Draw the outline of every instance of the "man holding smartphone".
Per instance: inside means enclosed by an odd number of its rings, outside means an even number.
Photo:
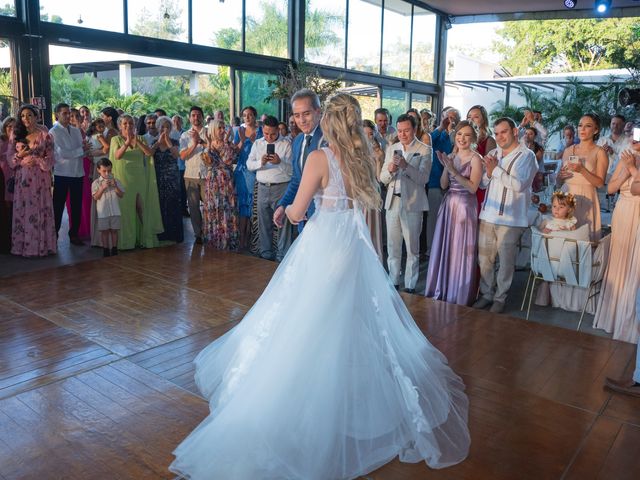
[[[292,154],[291,143],[285,138],[279,135],[278,120],[272,116],[267,116],[263,121],[263,137],[256,140],[253,145],[247,161],[248,170],[256,172],[256,179],[258,183],[257,202],[259,237],[259,251],[262,258],[272,260],[281,261],[292,242],[292,227],[286,219],[279,231],[280,233],[278,241],[277,252],[273,253],[273,226],[272,218],[280,200],[286,191],[292,174],[292,167],[291,158]]]
[[[432,160],[432,148],[416,138],[416,121],[413,116],[404,114],[398,117],[396,127],[398,142],[388,147],[381,175],[381,182],[388,186],[385,200],[389,275],[395,287],[399,290],[403,239],[406,245],[407,257],[404,279],[405,291],[414,294],[419,272],[419,251],[423,212],[430,210],[425,187],[431,170]]]

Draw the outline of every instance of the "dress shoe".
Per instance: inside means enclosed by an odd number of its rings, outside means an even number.
[[[634,379],[622,380],[615,380],[607,377],[605,381],[605,386],[609,389],[615,392],[636,397],[640,397],[640,383],[634,382]]]
[[[493,313],[502,313],[504,310],[505,306],[504,302],[494,301],[489,311]]]
[[[406,292],[404,293],[415,294],[415,289],[413,288],[407,288],[404,291]]]
[[[114,247],[111,248],[111,256],[115,256],[118,255],[118,248],[114,246]]]
[[[199,245],[203,244],[203,238],[200,236],[196,236],[195,241],[196,244],[201,244]]]
[[[77,246],[84,246],[85,244],[84,242],[77,237],[70,237],[70,243]]]
[[[480,297],[472,306],[472,308],[479,309],[483,309],[492,304],[492,302],[483,297]]]
[[[107,257],[111,256],[111,252],[109,248],[103,248],[103,257]]]

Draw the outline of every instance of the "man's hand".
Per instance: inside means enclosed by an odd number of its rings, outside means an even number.
[[[270,156],[270,162],[275,165],[282,163],[281,162],[281,160],[277,153],[274,153],[274,154]]]
[[[486,155],[483,160],[483,164],[486,170],[488,177],[491,178],[494,170],[497,166],[498,165],[498,161],[496,157],[491,155]]]
[[[399,168],[404,170],[407,166],[408,164],[405,159],[403,155],[399,155],[394,153],[393,160],[393,164],[394,164]]]
[[[398,166],[393,162],[391,162],[388,166],[388,171],[393,174],[394,173],[398,170]]]
[[[283,206],[279,206],[275,211],[273,215],[273,222],[278,228],[282,228],[284,225],[285,212],[285,208]]]
[[[262,166],[263,166],[271,160],[269,154],[264,154],[261,159],[261,162]]]

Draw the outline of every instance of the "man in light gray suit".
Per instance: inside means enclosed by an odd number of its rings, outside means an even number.
[[[396,130],[399,141],[387,148],[385,162],[382,168],[381,181],[388,186],[385,200],[389,275],[398,290],[400,281],[402,246],[403,238],[407,249],[407,260],[404,278],[405,292],[414,293],[419,271],[419,239],[422,228],[423,213],[429,209],[425,186],[429,178],[432,162],[432,148],[416,139],[416,120],[412,116],[404,114],[397,117]]]

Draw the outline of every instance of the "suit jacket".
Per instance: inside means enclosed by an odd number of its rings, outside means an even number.
[[[286,192],[278,203],[278,206],[286,207],[293,203],[299,187],[302,175],[302,171],[300,163],[300,158],[304,145],[304,141],[305,135],[301,133],[294,139],[292,146],[292,159],[293,173]],[[310,144],[309,153],[319,148],[323,134],[319,125],[315,131]],[[312,201],[307,212],[307,217],[311,217],[316,207]]]
[[[429,179],[432,162],[432,148],[416,139],[404,154],[408,165],[404,170],[399,170],[393,174],[389,172],[388,167],[393,161],[394,150],[403,150],[402,144],[398,142],[387,148],[385,159],[380,178],[381,182],[388,186],[384,209],[389,209],[394,195],[394,182],[401,181],[401,207],[408,212],[420,212],[429,210],[428,201],[425,186]]]

